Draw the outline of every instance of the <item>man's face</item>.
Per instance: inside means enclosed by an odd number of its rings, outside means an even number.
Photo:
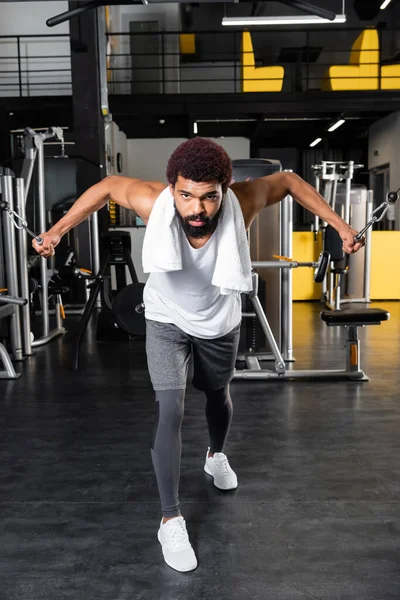
[[[223,193],[221,184],[215,181],[209,182],[195,182],[191,180],[185,179],[179,176],[175,186],[170,185],[170,189],[175,201],[175,206],[177,215],[186,234],[195,238],[200,238],[208,236],[215,230],[222,208],[222,203]]]

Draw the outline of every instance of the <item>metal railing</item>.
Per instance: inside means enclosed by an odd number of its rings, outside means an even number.
[[[55,34],[57,35],[0,36],[0,97],[12,97],[54,95],[72,95],[70,43],[69,34]]]
[[[183,54],[180,47],[180,32],[164,32],[116,33],[108,34],[110,49],[107,56],[109,87],[109,92],[113,94],[220,93],[239,93],[245,90],[247,83],[257,81],[260,91],[268,91],[277,86],[267,84],[282,80],[282,91],[302,92],[329,89],[329,68],[334,65],[349,65],[352,46],[357,38],[364,29],[329,27],[310,31],[298,29],[290,31],[277,28],[251,31],[253,52],[242,52],[242,30],[195,32],[195,53]],[[357,89],[357,78],[361,89],[381,89],[381,67],[386,64],[395,64],[399,50],[397,46],[398,30],[379,30],[379,48],[359,51],[362,59],[374,52],[378,54],[378,61],[364,64],[377,67],[378,74],[361,74],[359,79],[352,74],[339,77],[344,80],[348,79],[356,84],[353,89]],[[243,67],[249,55],[254,56],[255,67],[283,66],[284,76],[261,69],[248,72]],[[397,75],[388,75],[386,79],[400,80]]]
[[[261,91],[268,91],[268,84],[282,80],[282,91],[302,92],[329,88],[329,68],[334,65],[348,65],[352,46],[363,29],[335,27],[328,28],[285,30],[278,28],[251,31],[253,51],[256,67],[282,66],[284,70],[283,81],[280,75],[272,74],[267,70],[257,69],[249,74],[242,68],[247,55],[242,50],[242,30],[195,31],[195,53],[185,54],[180,45],[180,32],[108,33],[107,71],[110,94],[180,94],[239,93],[244,91],[246,82],[257,81]],[[11,96],[68,95],[72,94],[70,41],[68,34],[38,36],[0,36],[0,97]],[[381,89],[381,74],[384,65],[395,64],[399,50],[397,29],[379,30],[378,63],[370,63],[378,66],[378,76],[362,74],[365,90],[371,82],[370,89]],[[385,79],[393,78],[394,86],[400,81],[398,75],[388,75]],[[351,74],[348,79],[357,80]]]

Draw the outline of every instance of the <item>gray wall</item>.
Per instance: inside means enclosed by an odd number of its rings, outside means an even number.
[[[161,139],[142,139],[138,140],[132,139],[128,140],[129,176],[147,180],[166,181],[166,168],[169,157],[180,144],[187,140],[183,138],[163,138]],[[216,139],[210,138],[224,148],[232,159],[250,158],[250,141],[245,138],[220,138]]]
[[[254,148],[252,151],[252,158],[258,158],[275,159],[280,161],[282,165],[282,170],[290,170],[294,172],[298,172],[298,155],[297,150],[294,146],[293,148]]]
[[[390,167],[390,189],[396,191],[400,186],[400,112],[396,112],[373,124],[369,130],[369,147],[368,166],[369,170],[387,165]],[[400,229],[400,202],[396,203],[396,229]]]
[[[187,64],[182,64],[180,68],[181,84],[180,88],[182,93],[193,93],[197,94],[204,93],[209,94],[211,90],[214,93],[233,93],[241,91],[241,70],[239,62],[229,61],[219,62],[221,61],[208,62],[207,61]]]
[[[148,21],[159,21],[159,31],[167,31],[178,32],[180,28],[180,19],[179,4],[172,3],[170,4],[162,4],[137,6],[137,5],[110,6],[111,32],[124,32],[129,33],[130,22],[135,21],[143,22]],[[179,35],[164,36],[164,52],[172,55],[166,56],[164,61],[165,93],[179,93],[179,46]],[[118,67],[122,69],[113,73],[109,89],[109,93],[131,94],[131,80],[132,76],[130,56],[115,57],[111,59],[111,67]],[[125,54],[130,52],[130,40],[128,35],[124,36],[116,36],[111,39],[112,52]],[[126,80],[126,83],[115,85],[111,84],[114,79]]]
[[[23,74],[23,89],[24,95],[34,96],[43,95],[68,95],[72,93],[71,87],[67,82],[71,80],[70,48],[69,37],[64,38],[28,38],[21,41],[21,69],[26,70],[47,70],[49,73],[40,72]],[[53,28],[48,28],[45,21],[49,18],[63,12],[68,9],[68,1],[28,2],[0,2],[0,36],[24,35],[69,34],[69,23],[64,23]],[[0,39],[0,70],[8,72],[0,75],[0,97],[11,96],[19,96],[18,75],[18,61],[10,57],[17,57],[18,48],[15,39],[6,40]],[[50,58],[51,55],[63,55],[67,58]],[[10,84],[5,89],[1,89],[1,84]],[[39,56],[42,58],[29,58],[32,56]],[[61,73],[60,69],[69,69]]]

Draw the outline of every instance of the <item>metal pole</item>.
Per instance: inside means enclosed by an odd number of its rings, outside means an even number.
[[[161,67],[162,73],[162,94],[166,93],[165,92],[165,61],[164,63],[165,55],[165,45],[164,47],[165,41],[164,37],[164,33],[162,30],[161,35],[161,55],[162,63]]]
[[[283,269],[281,272],[281,339],[282,353],[285,360],[292,360],[293,356],[292,333],[292,269]],[[283,256],[292,257],[293,208],[293,201],[292,197],[288,195],[281,203],[281,249]]]
[[[107,66],[107,43],[106,22],[105,7],[100,7],[97,13],[97,31],[98,53],[98,65],[100,89],[100,98],[101,110],[103,118],[109,117],[108,89]]]
[[[0,305],[8,304],[12,304],[16,305],[23,306],[27,303],[27,300],[23,298],[17,298],[12,296],[6,295],[2,294],[0,294]]]
[[[47,230],[46,223],[45,188],[44,159],[44,150],[43,141],[40,134],[35,136],[35,141],[38,152],[38,193],[39,215],[39,222],[40,234]],[[48,295],[47,261],[47,259],[41,257],[40,262],[41,285],[42,315],[42,336],[46,339],[48,336],[50,331],[49,318]]]
[[[344,219],[346,223],[350,224],[350,211],[351,189],[351,184],[354,172],[354,161],[349,161],[348,166],[348,171],[346,175],[346,189],[345,208],[345,212]]]
[[[9,296],[19,297],[19,291],[18,287],[16,246],[15,237],[15,230],[13,225],[8,217],[4,214],[3,221],[4,247],[5,253],[5,264],[7,288]],[[14,312],[10,317],[10,338],[12,353],[15,360],[23,360],[21,332],[20,311],[20,307],[16,304]],[[9,175],[1,176],[1,187],[3,200],[7,202],[10,210],[14,210],[13,193],[13,177]]]
[[[324,193],[324,198],[327,202],[330,207],[331,203],[332,185],[332,180],[326,180],[325,182],[325,186],[323,191]],[[327,223],[323,220],[321,220],[322,226],[322,227],[326,227]]]
[[[372,237],[372,229],[366,232],[366,239],[364,259],[365,260],[364,277],[364,296],[366,302],[370,302],[370,292],[371,270],[371,259]],[[374,200],[373,195],[374,194],[373,190],[368,190],[368,196],[366,206],[366,215],[368,220],[368,215],[370,215],[373,209],[373,204]]]
[[[18,254],[20,291],[23,298],[29,299],[29,283],[27,261],[28,250],[27,245],[27,234],[25,229],[17,230],[18,244]],[[31,336],[30,307],[29,303],[21,308],[21,327],[23,351],[24,355],[32,355]],[[16,212],[24,219],[26,219],[24,178],[15,178],[16,200]]]
[[[94,212],[91,217],[92,225],[92,269],[94,274],[97,274],[100,268],[100,243],[99,236],[98,217],[98,213]]]
[[[306,33],[306,70],[307,76],[306,91],[310,90],[309,89],[310,71],[310,58],[309,54],[310,44],[310,33],[308,30]]]
[[[293,298],[293,275],[291,269],[288,272],[282,271],[286,273],[288,290],[287,293],[287,322],[286,327],[287,349],[287,360],[293,360]],[[288,210],[289,214],[288,237],[288,246],[289,256],[293,257],[293,199],[290,195]]]
[[[331,192],[332,195],[331,200],[331,207],[333,211],[335,211],[336,201],[337,192],[338,180],[339,179],[335,178],[332,183],[332,187]]]
[[[334,301],[336,303],[334,304],[335,310],[340,310],[341,306],[341,274],[337,274],[336,276],[337,278],[337,282]]]
[[[0,380],[5,379],[18,379],[21,375],[20,373],[16,373],[8,353],[5,347],[0,343],[0,359],[2,360],[5,371],[0,370]]]
[[[236,93],[241,91],[241,89],[238,90],[237,87],[237,40],[236,31],[234,31],[233,34],[234,38],[233,42],[234,50],[234,92]],[[239,64],[241,64],[241,61],[239,61]]]
[[[99,236],[98,213],[96,212],[91,215],[91,239],[92,261],[92,271],[94,275],[97,275],[100,269],[100,241]],[[96,300],[96,308],[102,308],[101,298],[99,294]],[[87,299],[89,291],[87,288]]]
[[[56,324],[56,328],[57,330],[61,330],[63,326],[63,324],[61,314],[61,295],[56,294],[55,299],[55,308]]]
[[[334,275],[330,272],[330,280],[329,299],[329,303],[332,304],[333,300],[333,296],[335,288],[335,280],[337,281],[337,285],[334,300],[335,304],[334,306],[335,310],[340,310],[340,301],[341,279],[341,275]],[[331,187],[330,191],[331,193],[330,204],[333,211],[337,210],[336,209],[336,201],[338,181],[338,175],[336,172],[336,165],[335,168],[335,174],[334,178],[331,183]]]
[[[253,304],[254,309],[256,313],[265,336],[270,346],[275,360],[275,364],[276,372],[280,374],[285,373],[285,363],[279,349],[268,321],[263,310],[258,296],[250,298]]]
[[[19,87],[19,94],[21,98],[23,96],[22,85],[22,79],[21,58],[21,53],[20,40],[20,36],[17,36],[17,46],[18,66]]]
[[[327,202],[329,206],[331,202],[332,180],[326,180],[324,190],[324,198]],[[321,299],[323,302],[328,295],[329,295],[327,277],[325,277],[322,283],[321,292]],[[324,175],[327,176],[327,166],[324,161],[322,164],[322,173],[321,177],[324,182]],[[322,228],[326,228],[327,224],[325,221],[321,220]],[[325,240],[323,236],[323,248],[325,244]],[[323,231],[322,235],[325,236],[325,231]]]
[[[317,240],[317,235],[319,230],[320,220],[318,215],[315,215],[314,220],[314,230],[315,240]],[[320,175],[316,173],[315,176],[315,188],[318,193],[320,193],[321,183]]]
[[[333,305],[334,300],[333,296],[334,292],[334,274],[330,271],[328,271],[329,285],[329,286],[327,290],[327,299],[330,305]]]
[[[23,163],[21,176],[25,182],[25,202],[28,195],[32,177],[34,167],[37,154],[37,150],[34,144],[33,137],[28,131],[24,131],[24,153],[25,157]]]

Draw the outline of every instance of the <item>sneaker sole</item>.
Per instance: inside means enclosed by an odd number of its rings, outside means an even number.
[[[214,486],[223,491],[227,491],[235,489],[238,487],[238,482],[235,486],[229,487],[222,487],[217,485],[215,481],[215,479],[213,475],[207,466],[208,465],[205,465],[204,470],[207,474],[213,478],[213,480]]]
[[[162,543],[161,543],[159,531],[158,530],[157,537],[162,549],[163,557],[165,562],[169,567],[178,572],[188,572],[192,571],[196,569],[198,565],[198,564],[197,560],[194,566],[184,569],[179,569],[170,564],[164,554]]]

